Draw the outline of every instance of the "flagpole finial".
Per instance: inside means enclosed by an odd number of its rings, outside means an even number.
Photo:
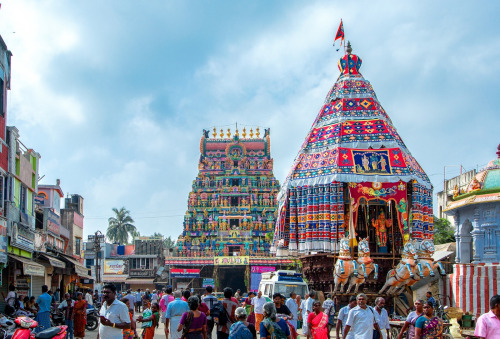
[[[350,42],[351,41],[348,41],[347,48],[346,50],[347,54],[351,54],[352,52],[352,48]]]

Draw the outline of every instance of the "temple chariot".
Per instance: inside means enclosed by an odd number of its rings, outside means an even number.
[[[360,291],[376,294],[399,294],[408,286],[430,275],[435,275],[439,265],[431,260],[434,251],[433,233],[432,186],[425,172],[409,151],[377,97],[371,85],[360,73],[362,59],[353,53],[350,43],[338,63],[340,75],[328,94],[302,145],[287,177],[278,195],[278,213],[272,250],[278,257],[296,257],[300,259],[303,273],[311,288],[344,296]]]

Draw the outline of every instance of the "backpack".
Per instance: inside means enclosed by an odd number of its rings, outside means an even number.
[[[210,314],[213,319],[218,317],[218,325],[223,326],[227,324],[229,320],[229,316],[222,302],[218,301],[220,302],[215,303],[211,309],[210,310]]]

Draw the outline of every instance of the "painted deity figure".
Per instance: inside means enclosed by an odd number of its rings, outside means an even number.
[[[379,247],[386,247],[387,245],[387,232],[388,228],[392,227],[392,221],[385,218],[385,212],[381,211],[378,218],[376,220],[372,218],[372,225],[376,230],[377,239],[377,243]]]
[[[369,161],[365,154],[362,158],[362,162],[363,168],[365,172],[369,171],[370,167],[369,169]]]

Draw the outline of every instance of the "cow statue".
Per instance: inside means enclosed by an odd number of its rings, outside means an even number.
[[[387,274],[386,278],[386,282],[382,288],[379,292],[380,294],[390,287],[386,294],[392,294],[401,287],[405,285],[410,278],[414,278],[414,274],[413,272],[417,264],[415,258],[416,252],[415,245],[415,240],[411,241],[407,241],[404,246],[402,254],[402,258],[396,268],[390,270]]]
[[[340,292],[342,293],[344,288],[350,277],[353,272],[356,271],[356,262],[352,259],[349,243],[348,237],[343,237],[340,241],[340,247],[339,256],[335,264],[334,269],[334,287],[333,292],[336,293],[338,285],[340,285]]]
[[[347,294],[355,285],[354,293],[356,294],[360,285],[364,283],[368,276],[374,271],[374,279],[378,279],[378,265],[374,263],[370,256],[370,251],[369,247],[368,238],[365,238],[359,241],[358,248],[358,256],[357,263],[359,264],[356,271],[354,272],[349,281],[349,285],[347,289]]]
[[[421,277],[424,278],[428,276],[435,277],[434,269],[438,268],[441,275],[445,275],[446,273],[441,263],[439,262],[435,262],[432,257],[435,251],[435,248],[433,242],[425,238],[420,244],[419,249],[417,253],[417,266]]]

